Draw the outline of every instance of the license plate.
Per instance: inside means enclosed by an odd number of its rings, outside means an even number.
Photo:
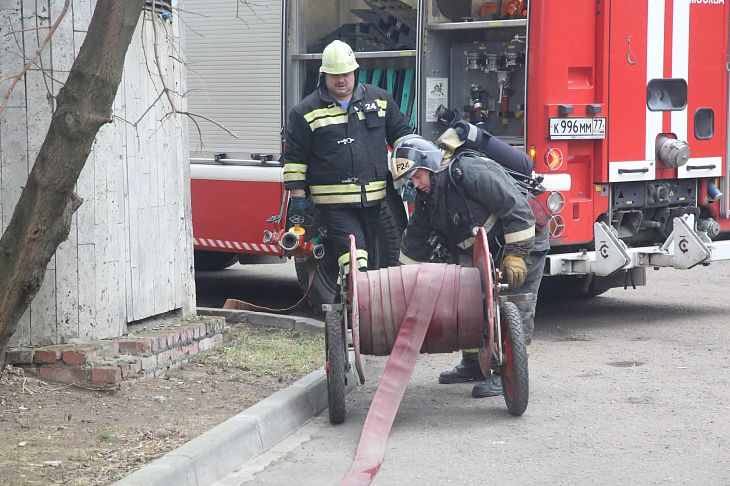
[[[549,123],[549,137],[551,140],[572,139],[605,139],[606,121],[605,117],[586,117],[584,118],[550,118]]]

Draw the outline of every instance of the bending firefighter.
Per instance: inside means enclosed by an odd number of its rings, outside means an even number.
[[[548,248],[547,236],[544,231],[536,234],[533,210],[528,200],[527,193],[501,165],[473,150],[457,150],[453,156],[446,158],[438,147],[417,135],[412,135],[403,139],[395,146],[391,165],[394,181],[409,179],[417,191],[415,207],[402,241],[400,260],[402,264],[433,261],[440,261],[468,266],[472,265],[472,248],[477,227],[484,227],[490,239],[490,248],[500,266],[509,287],[507,294],[531,293],[515,303],[521,311],[527,344],[531,340],[536,297]],[[501,377],[496,371],[486,378],[479,369],[477,350],[464,350],[462,362],[453,370],[442,373],[439,378],[440,383],[454,383],[478,381],[471,393],[475,398],[502,395]],[[450,155],[455,147],[447,144]]]
[[[317,222],[325,227],[328,244],[338,257],[338,264],[346,273],[349,268],[349,233],[356,236],[358,268],[367,269],[369,262],[368,243],[374,240],[380,219],[380,203],[386,196],[388,165],[386,142],[393,146],[398,139],[413,132],[391,95],[377,86],[356,83],[355,72],[359,67],[351,48],[345,42],[333,41],[323,50],[319,87],[291,110],[286,131],[287,150],[285,154],[284,185],[290,192],[289,225],[312,220],[312,202],[317,208]],[[371,258],[370,265],[374,267],[378,265],[376,258]]]

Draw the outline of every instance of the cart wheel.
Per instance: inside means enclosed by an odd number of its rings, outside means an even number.
[[[329,416],[331,424],[339,424],[344,422],[345,416],[346,354],[345,341],[343,326],[343,316],[341,311],[331,311],[326,313],[325,322],[325,331],[327,358],[326,368],[327,374]]]
[[[501,335],[503,359],[501,367],[501,375],[504,399],[510,414],[517,416],[522,415],[527,408],[529,395],[529,379],[527,354],[521,318],[518,308],[511,302],[504,302],[500,307]]]

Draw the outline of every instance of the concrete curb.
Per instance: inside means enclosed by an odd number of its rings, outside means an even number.
[[[327,408],[327,387],[324,367],[312,372],[288,387],[281,390],[145,466],[117,482],[116,486],[203,486],[211,484],[232,472],[244,462],[265,451],[298,429],[312,418]],[[289,329],[323,330],[324,324],[312,319],[242,311],[202,308],[198,308],[198,314],[224,316],[230,322],[244,322],[255,325],[263,325]],[[353,389],[357,380],[353,374],[348,380],[348,391]]]
[[[324,369],[318,369],[286,388],[281,390],[179,447],[114,484],[121,486],[152,486],[156,485],[199,486],[210,484],[231,472],[240,464],[266,450],[299,428],[327,407],[327,387]]]

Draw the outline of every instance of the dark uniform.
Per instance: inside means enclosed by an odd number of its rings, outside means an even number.
[[[542,275],[545,257],[549,248],[546,231],[535,231],[535,217],[526,193],[500,165],[493,161],[470,152],[458,154],[447,170],[435,173],[429,194],[418,191],[415,207],[402,242],[400,261],[404,264],[441,260],[466,266],[472,266],[473,226],[481,226],[485,228],[489,237],[490,249],[498,262],[502,254],[517,254],[526,257],[528,273],[524,285],[518,289],[510,289],[506,294],[537,293]],[[534,328],[535,298],[516,303],[522,315],[526,338],[529,343]],[[435,244],[440,244],[444,252],[434,252]]]
[[[287,146],[284,169],[284,189],[306,189],[317,207],[321,224],[327,228],[327,238],[342,266],[349,263],[349,234],[355,234],[358,250],[358,267],[367,268],[367,247],[379,225],[380,203],[386,196],[388,165],[386,142],[393,146],[398,139],[413,132],[390,93],[373,85],[357,84],[347,110],[333,99],[322,81],[320,88],[308,96],[291,110],[286,133]]]

